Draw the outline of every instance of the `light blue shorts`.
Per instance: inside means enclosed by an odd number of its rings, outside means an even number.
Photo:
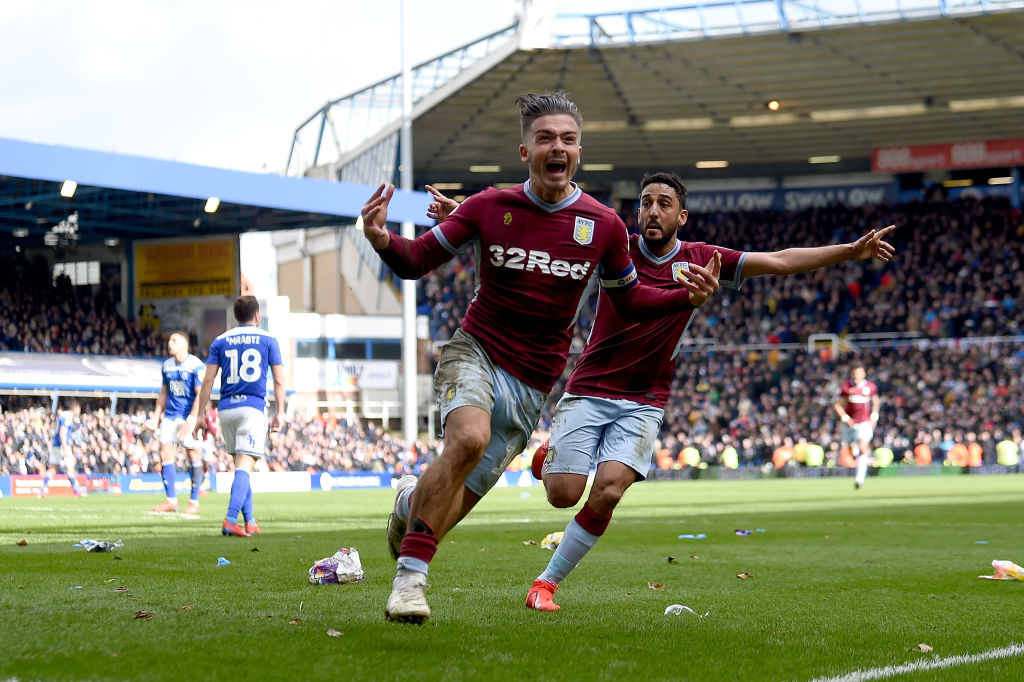
[[[438,366],[434,376],[434,388],[443,428],[448,415],[458,407],[475,406],[491,414],[491,438],[482,458],[466,479],[465,486],[481,497],[496,484],[512,460],[524,450],[537,424],[547,397],[545,393],[528,385],[494,364],[486,352],[473,337],[459,329],[443,348]]]
[[[232,455],[239,453],[250,455],[256,458],[261,458],[265,455],[267,438],[268,426],[267,418],[264,412],[253,407],[243,406],[234,408],[224,408],[219,410],[219,420],[227,452]]]
[[[873,427],[870,421],[857,423],[851,426],[845,424],[842,426],[841,443],[846,444],[851,444],[863,442],[870,442],[873,437]]]
[[[644,480],[650,468],[656,439],[664,416],[663,409],[624,399],[613,399],[575,395],[566,393],[558,403],[552,423],[549,451],[543,469],[550,474],[574,474],[587,475],[596,465],[606,461],[618,461],[633,469],[637,474],[637,480]]]

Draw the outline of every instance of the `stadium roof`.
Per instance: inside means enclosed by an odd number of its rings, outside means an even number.
[[[360,185],[226,170],[203,166],[0,138],[0,237],[24,239],[31,243],[46,239],[47,243],[189,236],[320,226],[356,217],[373,188]],[[425,223],[426,194],[397,192],[388,215],[394,219]],[[61,195],[66,180],[77,184],[71,198]],[[206,212],[207,202],[212,196],[220,200],[215,212]]]
[[[517,113],[512,102],[517,94],[564,88],[578,103],[585,117],[583,162],[614,170],[582,174],[581,179],[635,177],[638,169],[669,168],[716,176],[809,173],[823,168],[809,164],[810,157],[841,157],[829,171],[868,171],[872,149],[879,147],[1024,137],[1024,2],[1017,0],[908,0],[898,3],[863,0],[715,0],[667,8],[532,19],[529,13],[518,23],[414,69],[414,164],[417,183],[448,180],[498,182],[521,180],[524,173],[518,154]],[[328,104],[297,130],[288,170],[340,177],[397,132],[401,88],[400,75]],[[350,130],[353,118],[368,121],[362,145],[338,137],[333,128],[344,113],[341,129]],[[694,171],[696,161],[728,161],[727,170]],[[471,174],[470,166],[498,166],[502,170]],[[771,99],[781,103],[777,112],[766,108]]]

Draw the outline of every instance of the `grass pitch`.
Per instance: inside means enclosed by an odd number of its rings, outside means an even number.
[[[563,611],[543,614],[523,607],[527,588],[552,555],[533,542],[563,528],[574,511],[549,508],[540,489],[495,489],[442,543],[429,575],[432,618],[422,627],[386,623],[382,614],[394,570],[382,533],[393,495],[385,490],[256,495],[256,511],[264,532],[255,538],[227,538],[218,534],[227,496],[204,497],[200,518],[148,513],[160,496],[92,496],[86,499],[0,500],[0,678],[128,680],[389,680],[808,680],[998,649],[1024,642],[1024,583],[979,580],[997,558],[1024,564],[1024,477],[1009,475],[872,478],[857,492],[849,479],[663,482],[638,484],[627,494],[604,538],[565,581],[556,596]],[[1009,656],[895,677],[918,680],[1023,679],[1024,655]],[[343,546],[358,548],[367,577],[363,584],[310,586],[308,567]],[[124,547],[103,554],[72,547],[84,538],[124,541]],[[708,617],[663,614],[670,604],[683,604]],[[930,654],[912,650],[921,643],[935,649]],[[706,539],[678,539],[703,533]]]

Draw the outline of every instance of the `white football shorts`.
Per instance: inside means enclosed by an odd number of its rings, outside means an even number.
[[[159,428],[159,442],[162,444],[168,444],[181,445],[187,449],[192,450],[201,448],[199,441],[193,438],[191,429],[184,440],[178,438],[178,433],[182,424],[186,423],[187,419],[180,417],[169,418],[165,416],[161,421]]]
[[[219,421],[227,452],[232,455],[239,453],[247,454],[259,459],[265,455],[268,430],[268,421],[264,412],[248,405],[232,408],[220,408],[219,413]]]

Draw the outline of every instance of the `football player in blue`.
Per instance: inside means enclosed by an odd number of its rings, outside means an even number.
[[[47,495],[49,491],[49,482],[59,472],[65,474],[70,482],[72,490],[75,496],[82,496],[87,493],[80,489],[75,477],[75,458],[71,448],[72,434],[75,427],[75,421],[81,413],[81,407],[79,401],[71,401],[67,410],[57,412],[54,433],[50,445],[46,471],[39,494],[41,496]]]
[[[200,444],[191,434],[195,426],[198,403],[196,399],[203,379],[204,365],[198,357],[189,353],[189,338],[183,331],[173,331],[168,340],[168,349],[170,356],[162,365],[162,384],[153,417],[147,421],[146,426],[155,431],[159,427],[161,470],[167,500],[152,509],[156,512],[171,512],[179,510],[175,487],[176,477],[176,458],[179,446],[184,447],[188,455],[192,485],[191,498],[185,513],[198,514],[200,488],[203,477],[203,465]]]
[[[199,397],[198,414],[194,435],[207,428],[206,409],[215,379],[220,372],[219,421],[227,452],[234,456],[235,470],[227,514],[222,526],[223,535],[248,536],[261,532],[253,514],[253,501],[250,476],[256,461],[265,455],[268,424],[266,409],[268,370],[272,373],[276,411],[269,419],[269,427],[276,432],[285,419],[285,394],[283,365],[278,341],[265,330],[259,328],[260,316],[259,303],[254,296],[241,296],[235,301],[233,312],[238,325],[217,337],[211,345],[206,372]],[[239,511],[244,516],[245,526],[238,524]]]

